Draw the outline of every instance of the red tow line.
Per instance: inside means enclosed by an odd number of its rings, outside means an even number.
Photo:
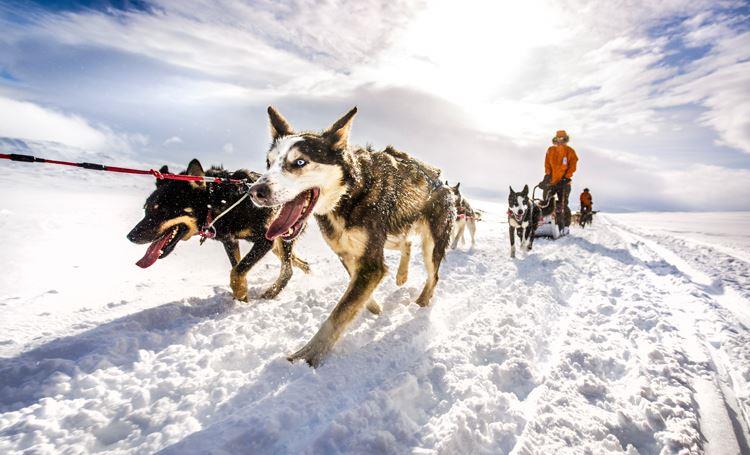
[[[79,163],[41,158],[35,157],[30,155],[16,154],[4,154],[0,153],[0,159],[7,159],[13,161],[32,163],[43,163],[69,166],[92,170],[141,175],[151,175],[160,180],[172,180],[202,182],[211,183],[244,184],[247,183],[245,180],[215,177],[198,176],[162,173],[153,169],[147,170],[135,169],[105,165],[93,163]]]

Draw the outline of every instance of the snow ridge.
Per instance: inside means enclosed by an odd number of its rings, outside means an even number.
[[[171,258],[147,274],[130,270],[137,248],[113,248],[102,261],[125,282],[110,289],[110,272],[84,294],[75,291],[91,274],[72,272],[48,295],[49,283],[24,282],[23,289],[4,281],[0,299],[4,311],[22,311],[26,322],[10,317],[0,328],[14,335],[0,359],[0,451],[44,453],[352,453],[740,453],[747,452],[750,366],[750,333],[736,309],[748,304],[742,267],[721,269],[722,252],[667,235],[649,235],[615,218],[599,217],[592,229],[578,230],[557,242],[541,241],[523,258],[510,261],[502,206],[478,203],[487,213],[474,251],[454,250],[448,255],[432,305],[424,310],[413,304],[425,277],[417,254],[412,260],[410,281],[401,289],[389,275],[376,294],[384,313],[376,318],[365,311],[357,317],[326,363],[316,370],[283,359],[311,337],[346,285],[348,276],[311,225],[298,253],[313,264],[312,276],[297,276],[275,301],[232,302],[219,249],[182,244]],[[86,228],[125,232],[138,214],[132,198],[108,199],[117,216],[95,218]],[[44,235],[44,215],[64,216],[48,198],[29,204],[38,218],[4,225]],[[251,274],[251,289],[258,291],[274,278],[279,266],[270,258]],[[77,256],[50,257],[58,271],[91,253],[82,249]],[[38,311],[55,311],[55,304],[63,308],[53,322]],[[399,257],[388,254],[389,267],[394,271]],[[17,256],[19,270],[32,269]]]

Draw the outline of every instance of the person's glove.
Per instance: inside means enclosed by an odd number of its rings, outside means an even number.
[[[560,184],[562,185],[566,185],[570,184],[571,180],[570,178],[563,178],[560,180]]]
[[[549,187],[550,179],[551,181],[551,176],[549,175],[545,175],[543,179],[537,186],[543,190],[545,190]]]

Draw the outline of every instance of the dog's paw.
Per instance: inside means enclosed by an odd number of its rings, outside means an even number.
[[[399,270],[396,277],[396,282],[397,286],[401,286],[405,284],[407,282],[408,278],[408,270],[404,271]]]
[[[334,328],[330,320],[327,320],[313,337],[302,349],[287,357],[290,363],[303,358],[311,367],[316,368],[321,364],[329,352],[336,340]]]
[[[309,274],[311,269],[310,268],[309,263],[303,260],[296,257],[293,260],[293,265],[299,269],[305,274]]]
[[[371,299],[367,304],[366,306],[367,310],[371,312],[372,314],[379,315],[382,313],[382,309],[380,305],[373,299]]]
[[[429,306],[431,298],[431,296],[425,295],[423,292],[417,299],[415,303],[421,307],[425,307]]]
[[[280,291],[281,290],[276,287],[278,286],[272,286],[272,287],[268,289],[261,294],[259,298],[262,299],[267,300],[275,298],[279,293]]]
[[[237,300],[245,302],[249,301],[248,300],[248,294],[247,281],[244,276],[241,276],[233,271],[230,274],[230,286],[233,293],[233,297]]]

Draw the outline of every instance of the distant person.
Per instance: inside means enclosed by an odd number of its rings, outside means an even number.
[[[584,188],[583,192],[580,195],[580,215],[579,222],[582,228],[586,223],[590,224],[593,215],[592,211],[593,207],[592,196],[588,188]]]
[[[554,145],[548,148],[545,159],[545,177],[539,186],[544,190],[544,195],[545,199],[552,194],[557,195],[558,204],[557,207],[557,222],[560,229],[570,226],[571,218],[570,210],[568,204],[569,195],[571,190],[571,181],[577,167],[578,158],[574,149],[567,145],[569,141],[569,137],[564,130],[558,130],[552,141]]]
[[[593,203],[592,200],[592,196],[588,188],[584,188],[583,192],[580,194],[580,198],[581,212],[591,212]]]

